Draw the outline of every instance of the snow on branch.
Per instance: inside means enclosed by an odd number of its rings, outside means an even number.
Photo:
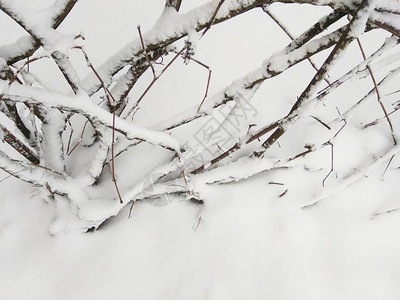
[[[78,113],[85,116],[94,122],[113,129],[113,115],[109,112],[92,103],[87,95],[82,94],[72,97],[58,94],[45,90],[26,86],[12,85],[6,92],[2,94],[2,100],[9,101],[19,102],[44,106],[71,112]],[[140,127],[122,119],[116,117],[115,124],[115,130],[124,135],[129,139],[136,139],[141,140],[173,150],[179,153],[180,149],[179,142],[168,134]]]
[[[195,178],[203,178],[205,183],[223,183],[240,181],[266,171],[289,168],[330,145],[332,158],[329,171],[324,180],[334,173],[333,151],[342,128],[336,134],[330,130],[342,125],[351,126],[351,117],[370,96],[377,93],[382,108],[393,106],[383,95],[386,83],[394,80],[399,75],[398,56],[399,28],[399,4],[396,0],[374,1],[360,0],[344,1],[322,0],[275,1],[263,0],[212,0],[186,13],[179,13],[182,0],[165,0],[162,13],[152,28],[144,33],[139,26],[137,37],[111,56],[101,58],[105,61],[99,68],[95,68],[84,49],[84,39],[81,35],[63,34],[56,29],[72,10],[78,0],[56,0],[53,5],[42,11],[29,11],[22,1],[0,0],[0,10],[11,18],[29,34],[13,44],[0,47],[0,111],[4,120],[0,125],[2,138],[25,158],[20,160],[0,151],[0,169],[43,190],[54,199],[55,203],[67,203],[69,213],[75,214],[81,227],[96,227],[109,218],[119,213],[130,202],[179,194],[184,199],[193,199],[202,204]],[[205,33],[211,32],[215,25],[257,8],[268,13],[277,2],[331,7],[331,11],[297,37],[289,34],[284,17],[268,14],[291,37],[291,43],[259,62],[259,67],[229,84],[214,96],[208,96],[212,68],[196,59],[192,48],[194,43],[201,43]],[[167,120],[149,128],[137,125],[136,118],[129,118],[139,109],[149,109],[142,100],[146,94],[171,74],[165,70],[181,57],[195,61],[207,69],[209,74],[205,93],[201,102],[176,116],[162,116]],[[270,88],[265,82],[282,79],[290,68],[317,55],[325,58],[321,66],[313,63],[315,71],[304,85],[300,94],[287,101],[278,97],[275,104],[288,112],[272,117],[251,115],[245,124],[239,124],[227,143],[218,140],[203,144],[209,137],[196,137],[196,132],[207,131],[203,125],[192,121],[202,118],[206,124],[224,109],[214,129],[217,133],[228,124],[232,124],[243,102],[248,106],[256,93],[264,93],[260,87]],[[374,53],[363,53],[363,61],[342,69],[337,80],[327,80],[335,64],[341,61],[343,54],[350,44],[361,35],[377,28],[385,30],[392,35]],[[74,93],[66,95],[53,90],[36,74],[28,70],[33,61],[49,57],[53,59]],[[369,74],[373,78],[374,88],[366,88],[341,111],[331,110],[337,103],[330,103],[333,92],[366,78]],[[305,143],[291,152],[287,145],[274,152],[271,146],[279,143],[281,136],[304,132],[304,126],[321,127],[324,132],[309,144]],[[83,81],[79,78],[69,57],[71,49],[81,51],[91,72]],[[371,167],[398,153],[398,145],[391,149],[378,152],[379,156],[356,174],[337,184],[344,185],[368,171]],[[133,89],[150,67],[154,78],[135,103],[129,99]],[[118,168],[118,163],[132,163],[132,178]],[[155,68],[161,58],[171,53],[173,57],[164,68]],[[393,135],[397,138],[396,123],[389,120],[389,110],[383,109]],[[205,147],[191,150],[189,143],[194,140]],[[325,104],[327,108],[323,117],[315,113]],[[147,169],[143,172],[141,160],[149,160]],[[144,143],[160,146],[172,152],[154,147],[150,147]],[[328,86],[319,91],[324,79]],[[190,123],[180,131],[171,130]],[[45,49],[40,53],[34,53],[41,46]],[[382,117],[380,111],[371,116]],[[310,119],[313,125],[303,125]],[[271,97],[267,92],[261,97]],[[18,62],[31,56],[26,62]],[[258,105],[269,105],[267,101]]]
[[[33,55],[36,50],[40,47],[41,43],[36,40],[31,36],[20,37],[14,44],[4,45],[0,46],[0,57],[2,57],[6,60],[9,65]],[[63,21],[68,15],[78,0],[57,0],[51,7],[41,13],[42,18],[47,19],[46,23],[50,22],[52,28],[56,29]]]
[[[143,38],[146,48],[146,53],[159,52],[167,46],[187,35],[191,30],[200,31],[208,26],[217,6],[219,1],[212,1],[184,14],[179,14],[168,11],[163,14],[153,28],[144,35]],[[113,76],[127,65],[135,65],[139,59],[145,62],[141,45],[140,39],[138,38],[124,46],[125,47],[112,56],[97,69],[106,84],[110,84]],[[224,2],[224,8],[219,11],[212,24],[217,24],[243,13],[264,3],[266,1],[254,0],[246,1],[228,0]],[[90,75],[83,80],[83,86],[90,96],[101,87],[94,75]],[[128,83],[133,80],[123,77],[118,81]],[[132,76],[131,74],[125,76]]]

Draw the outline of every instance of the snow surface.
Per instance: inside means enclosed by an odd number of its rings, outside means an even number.
[[[302,170],[294,170],[288,177],[288,172],[275,172],[266,176],[259,176],[243,183],[219,186],[202,186],[202,192],[208,203],[201,209],[201,221],[196,230],[191,229],[196,225],[199,208],[195,203],[174,201],[167,207],[155,207],[146,202],[135,203],[132,217],[128,220],[128,208],[97,232],[83,235],[78,232],[52,238],[47,232],[48,225],[54,215],[54,205],[30,196],[30,189],[11,179],[6,185],[2,184],[3,193],[14,196],[1,199],[0,248],[0,292],[3,299],[78,299],[311,299],[397,299],[399,295],[400,263],[398,257],[400,246],[399,236],[400,220],[396,211],[371,219],[373,214],[399,207],[398,190],[399,171],[392,169],[383,181],[377,176],[370,176],[317,206],[307,209],[301,209],[302,200],[310,196],[308,187],[316,182]],[[276,197],[287,187],[289,191],[285,197]],[[282,182],[284,186],[268,184],[273,181]],[[17,191],[13,190],[13,184],[21,188]],[[309,178],[306,182],[297,178]]]

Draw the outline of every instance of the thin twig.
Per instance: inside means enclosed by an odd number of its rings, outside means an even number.
[[[186,44],[173,58],[165,67],[158,76],[155,76],[149,85],[141,95],[130,110],[128,112],[126,115],[126,117],[127,117],[135,112],[140,103],[143,99],[144,97],[149,91],[156,82],[162,75],[172,64],[176,59],[176,58],[180,56],[187,47]]]
[[[103,89],[105,93],[105,96],[110,107],[113,108],[112,113],[112,129],[111,152],[111,160],[112,178],[120,203],[122,204],[123,202],[118,185],[115,173],[115,158],[114,154],[115,138],[115,130],[116,112],[116,108],[115,106],[116,102],[113,96],[96,70],[90,60],[85,50],[80,46],[78,46],[74,48],[80,49],[84,56],[87,62],[88,67],[91,69],[102,85]]]
[[[275,182],[270,182],[267,184],[274,185],[279,185],[283,186],[284,184],[285,183]]]
[[[333,137],[334,139],[337,135],[338,137],[338,135],[344,128],[347,124],[347,123],[346,119],[342,119],[342,120],[344,123],[342,126],[336,133]]]
[[[8,179],[9,178],[13,177],[18,178],[14,175],[10,174],[0,180],[0,183]],[[26,170],[21,170],[13,173],[16,174],[17,174],[23,171],[24,171]]]
[[[36,57],[34,58],[30,58],[26,60],[22,66],[18,69],[17,70],[13,77],[10,80],[8,84],[10,87],[14,81],[19,79],[17,77],[23,70],[26,66],[29,68],[30,64],[34,62],[43,58],[48,58],[48,56],[46,55],[43,56]],[[29,69],[28,72],[29,74]]]
[[[279,198],[281,198],[285,196],[287,194],[288,190],[287,188],[286,190],[279,195]]]
[[[323,180],[322,181],[322,186],[325,187],[325,183],[326,181],[334,170],[334,145],[330,142],[326,143],[329,144],[331,147],[331,166],[330,170]]]
[[[382,180],[385,175],[389,167],[392,162],[392,161],[395,156],[396,155],[392,155],[392,156],[389,161],[382,175]]]
[[[136,201],[134,200],[132,200],[132,203],[130,207],[129,212],[128,218],[131,218],[132,210],[134,205]]]
[[[292,41],[296,40],[295,39],[285,26],[268,10],[267,6],[264,6],[263,9],[264,12],[277,24]],[[312,58],[307,58],[308,61],[314,70],[318,72],[319,69],[314,63],[311,59]],[[328,79],[324,78],[324,81],[330,86],[331,84]]]
[[[201,66],[207,69],[208,71],[208,77],[205,92],[202,100],[197,110],[197,114],[199,112],[201,107],[206,99],[208,95],[209,88],[212,74],[212,71],[210,67],[203,63],[193,58],[189,58]]]
[[[89,123],[88,119],[84,124],[83,129],[82,128],[81,134],[79,139],[76,143],[69,152],[70,142],[70,140],[69,139],[67,150],[67,155],[71,155],[72,153],[79,145],[83,140],[84,133],[87,125]],[[71,131],[71,136],[73,132],[74,131]]]
[[[311,117],[321,124],[326,128],[329,130],[331,130],[331,127],[324,122],[318,118],[314,116],[311,116]]]
[[[112,134],[112,138],[111,153],[112,161],[111,159],[112,165],[112,180],[113,182],[121,204],[123,203],[122,197],[120,193],[117,181],[115,174],[115,156],[114,152],[115,140],[115,105],[114,107],[113,114],[113,118],[112,129],[113,127]]]
[[[203,37],[206,33],[211,27],[216,17],[216,16],[222,5],[225,1],[226,0],[220,0],[220,1],[217,6],[207,26],[203,32],[202,35]]]
[[[393,126],[386,109],[381,99],[380,93],[378,87],[375,77],[369,65],[367,65],[367,69],[369,73],[374,86],[374,88],[376,92],[377,100],[384,114],[390,128],[391,133],[393,141],[395,145],[397,144],[397,140],[395,136]],[[366,56],[363,47],[359,38],[357,38],[357,43],[361,52],[363,59],[366,60]]]
[[[156,76],[155,70],[154,68],[149,57],[148,56],[145,45],[143,39],[143,37],[141,31],[140,25],[138,26],[137,27],[141,44],[144,55],[152,71],[154,79]]]

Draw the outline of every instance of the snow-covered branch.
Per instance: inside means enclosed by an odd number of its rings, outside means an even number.
[[[0,46],[0,57],[4,58],[9,65],[13,64],[21,60],[25,59],[34,54],[34,53],[42,44],[31,36],[26,36],[21,38],[19,38],[14,44],[4,45]],[[55,29],[59,26],[68,15],[77,2],[79,0],[57,0],[51,7],[46,10],[46,12],[42,12],[42,15],[49,19],[46,21],[51,23],[51,27]]]

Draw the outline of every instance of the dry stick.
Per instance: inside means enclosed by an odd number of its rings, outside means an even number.
[[[113,109],[112,113],[113,117],[112,124],[112,131],[111,154],[111,158],[112,180],[114,184],[119,200],[121,204],[123,203],[122,196],[121,196],[117,181],[115,174],[115,158],[114,154],[115,138],[115,128],[116,112],[116,108],[115,106],[116,102],[113,96],[96,70],[90,60],[85,50],[80,46],[76,46],[78,47],[73,47],[79,49],[80,49],[83,54],[88,66],[93,72],[100,82],[103,88],[108,103]]]
[[[209,88],[212,74],[212,71],[210,67],[194,58],[189,58],[192,60],[201,66],[202,66],[208,70],[208,76],[206,88],[204,96],[197,110],[197,113],[199,113],[201,107],[206,99],[208,95]]]
[[[136,202],[137,201],[132,201],[132,203],[129,210],[128,218],[131,218],[132,212],[133,207]]]
[[[67,156],[69,152],[70,151],[70,147],[72,138],[74,131],[72,127],[72,124],[71,124],[69,119],[68,118],[67,123],[70,125],[71,131],[69,135],[67,146]]]
[[[303,157],[310,153],[314,152],[317,149],[313,146],[315,145],[305,145],[305,147],[307,150],[300,153],[286,160],[285,163],[295,160],[301,157]]]
[[[331,140],[326,143],[325,145],[331,145],[331,168],[329,172],[323,180],[322,183],[323,188],[325,186],[325,182],[334,170],[334,144],[331,143],[332,139],[336,138],[339,134],[344,128],[347,124],[347,123],[346,119],[341,120],[344,122],[343,126],[338,130]]]
[[[392,161],[395,156],[395,154],[393,154],[388,163],[383,173],[381,179],[382,177],[382,180],[385,175]]]
[[[155,83],[162,75],[172,64],[176,59],[176,58],[180,56],[187,47],[186,44],[173,58],[166,66],[161,72],[158,76],[155,76],[149,85],[138,99],[131,109],[129,111],[126,116],[127,117],[133,113],[134,116],[134,112],[144,97],[149,91]]]
[[[212,72],[211,68],[207,65],[198,60],[193,58],[194,57],[189,57],[188,59],[193,61],[203,67],[207,69],[208,71],[208,77],[206,86],[205,93],[201,102],[197,110],[197,113],[199,113],[201,107],[206,99],[208,95],[209,88],[212,74]],[[168,130],[172,128],[170,128],[165,129]],[[176,51],[175,53],[177,53]]]
[[[277,182],[270,182],[267,184],[274,185],[279,185],[283,186],[284,184],[285,183]]]
[[[370,219],[373,220],[386,214],[390,214],[398,212],[400,209],[400,208],[393,208],[395,209],[390,209],[385,211],[376,213],[371,216]]]
[[[330,141],[326,143],[331,146],[331,166],[330,170],[323,180],[322,181],[322,186],[325,187],[325,182],[334,170],[334,146]]]
[[[314,116],[310,116],[322,125],[329,130],[331,130],[331,127],[327,124],[318,118]]]
[[[296,40],[295,39],[290,33],[273,14],[264,6],[263,9],[264,12],[277,24],[292,41]],[[307,59],[312,67],[314,68],[314,70],[318,72],[319,69],[317,67],[311,59],[312,58],[307,58]],[[324,78],[324,80],[330,87],[331,83],[327,80],[329,79]]]
[[[67,151],[67,155],[71,155],[72,153],[79,145],[83,140],[83,136],[87,125],[89,122],[87,119],[85,122],[79,139],[76,143],[72,148],[73,149],[69,150],[70,148],[70,143],[73,131],[71,131],[71,132],[68,144]]]
[[[344,128],[347,124],[347,123],[346,119],[341,120],[345,123],[343,125],[334,136],[333,138],[335,138]]]
[[[279,198],[281,198],[287,194],[288,190],[287,188],[286,190],[279,195]]]
[[[30,59],[27,59],[22,66],[18,69],[17,70],[13,77],[10,80],[8,84],[10,87],[14,81],[19,79],[17,77],[23,70],[27,65],[28,69],[31,63],[41,59],[43,58],[47,58],[49,56],[41,56]],[[28,72],[29,74],[29,69]]]
[[[141,31],[140,25],[138,26],[137,27],[141,44],[143,52],[144,55],[152,71],[154,79],[156,77],[155,70],[147,54],[146,48],[144,43]]]
[[[30,163],[32,162],[28,163],[30,165],[35,167],[40,168],[55,174],[60,176],[64,176],[63,174],[50,168],[34,163]]]
[[[14,175],[10,174],[0,180],[0,183],[6,180],[11,177],[13,177],[18,178]],[[17,174],[25,170],[20,170],[22,171],[14,172],[14,174]]]
[[[393,126],[386,109],[381,99],[380,93],[378,87],[375,77],[369,65],[367,65],[367,69],[369,73],[373,83],[375,91],[376,91],[377,100],[384,114],[390,128],[393,141],[396,146],[397,142],[394,132]],[[366,56],[360,40],[361,39],[357,38],[357,43],[361,52],[363,59],[366,60]]]
[[[211,28],[212,24],[214,21],[218,12],[220,9],[222,5],[225,1],[226,0],[220,0],[220,1],[217,6],[217,7],[214,12],[207,26],[203,32],[202,35],[203,37],[207,31]]]
[[[383,96],[389,96],[400,92],[400,88],[399,90],[397,90],[393,92],[389,93]]]
[[[115,137],[115,110],[116,112],[115,105],[113,111],[112,136],[112,140],[111,151],[112,161],[111,159],[112,165],[112,180],[114,183],[115,189],[116,189],[121,205],[123,202],[122,197],[120,193],[119,189],[115,175],[115,157],[114,153]]]
[[[399,38],[400,38],[400,32],[396,27],[389,25],[386,23],[381,22],[377,20],[369,20],[369,22],[370,22],[376,26],[377,26],[391,33]]]

